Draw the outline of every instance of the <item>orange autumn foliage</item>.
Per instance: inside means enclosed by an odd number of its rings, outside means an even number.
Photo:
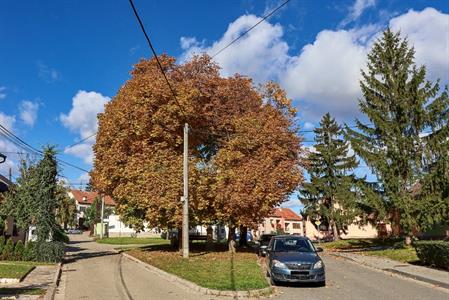
[[[285,93],[277,84],[270,82],[257,89],[249,78],[237,75],[226,78],[220,76],[218,66],[206,55],[195,57],[190,61],[180,65],[176,64],[174,58],[163,55],[160,59],[167,75],[177,94],[178,106],[161,74],[154,59],[140,61],[131,72],[131,77],[99,116],[99,128],[94,149],[95,156],[92,182],[96,189],[112,196],[118,204],[117,209],[124,220],[139,229],[146,220],[150,226],[176,227],[181,224],[183,125],[186,121],[192,129],[189,135],[189,167],[191,224],[219,222],[235,225],[253,225],[267,215],[273,207],[285,201],[303,180],[301,165],[302,150],[294,122],[295,111]]]

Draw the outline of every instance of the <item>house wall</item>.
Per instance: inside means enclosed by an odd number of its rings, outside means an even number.
[[[378,237],[378,233],[377,229],[370,224],[360,226],[360,225],[356,224],[352,224],[348,226],[347,234],[343,234],[342,233],[341,238],[345,239],[358,238],[376,238]]]
[[[302,221],[295,221],[285,220],[284,218],[270,217],[264,219],[264,221],[260,224],[258,228],[258,232],[259,236],[262,234],[268,234],[275,233],[278,227],[279,228],[283,229],[285,233],[290,234],[297,234],[302,235],[303,231],[303,226]]]

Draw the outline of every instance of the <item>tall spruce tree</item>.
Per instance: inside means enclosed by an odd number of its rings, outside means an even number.
[[[448,214],[447,169],[447,146],[448,131],[447,127],[448,111],[447,89],[438,96],[440,88],[438,83],[431,83],[425,79],[426,71],[424,66],[417,67],[414,62],[414,50],[400,34],[387,29],[381,38],[377,40],[368,56],[367,70],[362,72],[361,89],[363,93],[358,105],[371,124],[365,124],[356,119],[357,131],[346,126],[347,135],[355,152],[372,168],[380,183],[382,195],[389,212],[394,231],[397,235],[401,230],[407,237],[409,243],[414,231],[418,229],[426,229],[429,225],[439,221]],[[424,190],[419,186],[419,198],[413,190],[421,180],[424,184]],[[427,130],[432,132],[426,139],[422,136]],[[446,184],[445,201],[441,188]],[[435,186],[438,175],[440,181],[446,180],[446,183],[441,182]],[[425,215],[421,211],[427,207]]]
[[[334,240],[340,239],[340,232],[344,231],[344,227],[352,223],[357,215],[356,194],[355,189],[356,179],[351,171],[357,167],[358,163],[354,155],[348,156],[348,143],[341,138],[343,133],[341,128],[328,112],[323,117],[318,128],[314,129],[315,135],[315,151],[311,152],[309,156],[309,165],[307,169],[311,178],[309,183],[304,183],[301,191],[300,200],[305,206],[306,211],[313,217],[321,217],[332,228]]]

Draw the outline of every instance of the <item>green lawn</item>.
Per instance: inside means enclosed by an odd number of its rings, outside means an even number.
[[[9,264],[0,264],[0,278],[20,278],[29,272],[34,266],[29,264],[17,264],[12,262]]]
[[[420,261],[418,257],[417,257],[415,249],[412,247],[406,247],[408,248],[400,249],[391,249],[383,250],[367,251],[361,252],[361,254],[366,255],[384,257],[394,260],[406,263],[411,263]]]
[[[220,290],[247,290],[264,288],[269,286],[263,273],[260,267],[257,263],[257,257],[254,253],[244,252],[232,255],[225,251],[191,253],[190,258],[186,260],[182,258],[178,251],[170,251],[168,247],[164,249],[134,249],[126,253],[163,270],[195,283],[203,287]]]
[[[392,246],[400,240],[398,239],[344,239],[346,240],[341,240],[330,242],[315,243],[315,246],[323,248],[329,250],[340,250],[359,249],[380,246]]]
[[[120,245],[128,245],[132,244],[147,245],[158,245],[169,244],[169,241],[166,240],[161,238],[143,238],[123,237],[108,237],[110,238],[97,239],[96,241],[99,243],[105,244]]]

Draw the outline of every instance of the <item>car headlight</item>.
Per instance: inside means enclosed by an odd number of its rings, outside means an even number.
[[[322,266],[324,266],[322,261],[320,260],[318,261],[314,264],[313,269],[319,269],[324,267]]]
[[[286,269],[287,269],[287,266],[283,263],[277,260],[273,260],[273,266],[277,268]]]

